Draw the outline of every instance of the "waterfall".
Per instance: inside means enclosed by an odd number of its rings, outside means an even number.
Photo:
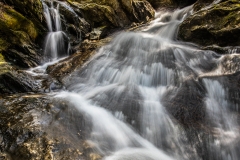
[[[116,153],[121,155],[113,155],[119,159],[123,158],[126,153],[127,152],[121,151],[127,148],[132,149],[137,153],[141,153],[150,150],[153,155],[146,154],[145,156],[150,158],[150,159],[158,157],[159,158],[163,158],[167,160],[173,160],[168,156],[160,151],[149,142],[137,134],[129,127],[124,123],[116,118],[110,113],[104,109],[96,105],[92,105],[88,102],[81,95],[73,93],[65,93],[63,92],[56,97],[68,99],[80,112],[87,113],[91,117],[93,125],[92,130],[91,136],[90,140],[102,154],[105,154],[122,150],[120,151],[124,153]],[[117,159],[110,156],[110,157],[105,158],[109,160],[114,159]],[[137,151],[136,147],[142,148],[141,150]]]
[[[185,159],[183,160],[202,159],[237,160],[239,155],[237,151],[237,147],[231,147],[231,142],[239,140],[239,132],[236,128],[236,118],[228,119],[234,115],[229,111],[227,107],[230,103],[227,98],[227,91],[219,82],[200,78],[204,75],[209,75],[214,72],[219,70],[221,56],[212,51],[204,51],[200,49],[196,45],[189,43],[179,42],[176,37],[178,26],[192,11],[192,6],[172,12],[160,12],[156,14],[156,19],[140,32],[124,32],[119,34],[108,44],[102,47],[94,57],[90,60],[88,64],[72,73],[70,77],[66,80],[66,90],[63,92],[56,93],[55,99],[63,101],[70,106],[74,106],[78,111],[84,115],[87,125],[91,127],[88,135],[86,135],[87,142],[94,146],[95,151],[99,154],[106,160],[120,160],[124,159],[129,160],[162,160]],[[205,139],[206,134],[201,129],[197,128],[196,134],[191,132],[191,126],[184,130],[187,117],[189,113],[185,112],[190,105],[193,109],[189,110],[192,112],[196,111],[195,104],[188,104],[189,97],[185,98],[184,95],[191,95],[200,95],[205,98],[201,104],[203,111],[207,115],[200,120],[204,121],[201,125],[214,128],[213,132],[219,131],[220,136],[209,140]],[[58,9],[51,7],[47,13],[58,13]],[[49,25],[49,30],[55,30],[59,25]],[[206,156],[201,153],[206,147],[209,151]],[[46,15],[46,20],[50,22],[54,20]],[[206,117],[209,117],[209,124],[204,123]],[[181,112],[181,117],[179,117],[177,112]],[[171,105],[176,107],[172,110]],[[194,103],[201,103],[195,100]],[[196,124],[201,123],[197,120]]]
[[[46,20],[49,32],[46,37],[45,42],[44,50],[45,62],[52,61],[69,54],[69,47],[68,37],[64,31],[62,29],[61,21],[61,17],[59,11],[59,4],[57,3],[56,7],[54,7],[54,3],[51,0],[50,7],[45,3],[43,1],[44,16]]]
[[[219,144],[224,145],[229,145],[234,144],[234,141],[238,138],[239,134],[239,130],[237,124],[237,119],[235,115],[234,114],[230,112],[230,104],[227,97],[227,91],[218,81],[214,80],[204,79],[204,83],[207,89],[207,97],[205,102],[207,107],[208,112],[208,115],[214,124],[215,128],[216,136],[215,144],[212,144],[212,148],[217,156],[218,154],[219,159],[238,159],[238,149],[234,148],[229,148],[228,154],[225,150],[222,151],[220,147],[219,149]]]

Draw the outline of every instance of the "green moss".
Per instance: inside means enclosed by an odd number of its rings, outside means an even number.
[[[1,53],[0,54],[0,65],[5,62],[5,60]]]
[[[222,19],[222,21],[221,25],[227,27],[228,25],[232,25],[232,26],[240,24],[240,14],[234,13],[235,12],[230,12],[229,14]]]
[[[16,37],[12,38],[12,42],[13,41],[16,43],[18,43],[22,45],[25,45],[30,42],[30,41],[29,37],[27,33],[22,31],[13,31],[13,33],[15,36]]]
[[[203,45],[211,45],[215,44],[221,46],[230,46],[239,45],[239,41],[240,41],[239,37],[240,19],[240,5],[239,0],[226,0],[215,5],[211,7],[206,10],[201,10],[197,12],[188,18],[180,25],[179,32],[179,37],[187,41],[191,41]]]
[[[238,0],[228,0],[230,1],[223,2],[219,4],[217,4],[210,10],[213,14],[214,13],[216,14],[214,15],[216,24],[218,24],[219,29],[226,27],[238,25],[240,22],[240,4]]]
[[[1,53],[0,51],[0,75],[8,72],[12,70],[10,69],[13,68],[9,65],[10,64],[6,62],[2,54]]]
[[[117,17],[114,11],[114,9],[109,6],[105,5],[101,5],[94,3],[90,3],[84,4],[74,3],[81,9],[84,14],[86,19],[91,20],[94,24],[94,25],[98,24],[98,25],[94,27],[96,27],[109,24],[109,23],[115,26],[117,26],[119,25],[116,17]],[[96,16],[97,15],[99,16]]]
[[[42,21],[43,19],[43,8],[41,0],[8,0],[10,4],[16,8],[16,10],[17,10],[26,17],[31,19],[33,20]]]
[[[6,42],[6,41],[1,38],[0,39],[0,53],[4,50],[6,50],[9,46],[10,44]]]
[[[38,35],[37,30],[36,30],[34,25],[31,21],[27,19],[22,15],[14,10],[15,9],[9,8],[5,8],[3,13],[3,17],[0,21],[4,22],[6,26],[10,29],[15,30],[13,31],[18,31],[20,30],[25,32],[34,40],[37,36]]]
[[[19,50],[15,47],[18,46],[27,46],[31,44],[36,38],[38,34],[36,28],[33,23],[21,14],[16,11],[12,8],[8,6],[2,6],[1,10],[0,27],[0,73],[6,73],[9,67],[6,67],[6,61],[4,60],[10,60],[7,58],[3,56],[10,56],[11,58],[10,52],[7,51],[10,49],[14,49]]]
[[[30,37],[33,41],[37,36],[37,30],[36,30],[34,25],[31,21],[27,19],[22,15],[14,10],[14,9],[7,7],[6,7],[1,10],[2,12],[2,17],[0,20],[0,52],[7,49],[11,44],[24,44],[28,42],[30,42]]]

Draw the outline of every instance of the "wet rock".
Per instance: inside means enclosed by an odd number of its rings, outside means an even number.
[[[186,126],[191,126],[198,127],[200,123],[205,123],[205,104],[204,106],[205,90],[202,84],[201,86],[198,82],[194,80],[190,79],[182,83],[180,87],[177,89],[174,88],[169,90],[169,92],[164,96],[168,97],[167,100],[163,99],[164,103],[164,106],[166,106],[167,111],[178,121],[182,124]]]
[[[33,93],[39,92],[43,93],[44,92],[51,92],[56,91],[63,88],[62,83],[50,76],[42,73],[42,71],[39,71],[39,74],[40,75],[34,74],[30,72],[24,70],[20,70],[17,68],[6,62],[0,62],[0,96],[3,95],[15,94],[16,93],[35,92]],[[38,71],[36,70],[35,71],[36,74]]]
[[[233,74],[239,72],[240,72],[240,55],[238,54],[228,54],[221,58],[221,61],[219,65],[221,66],[221,70],[222,74]]]
[[[17,78],[19,77],[16,77],[10,73],[7,73],[0,75],[1,82],[0,87],[1,94],[8,93],[26,92],[32,91],[31,90],[31,88],[23,82],[19,81],[21,80]]]
[[[1,127],[0,134],[3,138],[3,142],[0,146],[2,152],[7,152],[12,159],[40,159],[45,157],[45,155],[40,153],[45,153],[47,158],[48,152],[47,148],[48,142],[44,137],[43,133],[40,129],[39,122],[37,119],[41,112],[38,111],[34,112],[32,111],[37,108],[34,106],[34,102],[37,105],[43,105],[41,106],[47,105],[46,100],[39,95],[31,96],[30,95],[24,98],[21,96],[14,97],[14,96],[6,98],[9,100],[3,99],[2,98],[0,103],[1,107],[0,111],[1,119]],[[38,138],[42,136],[42,139]],[[36,99],[39,98],[39,100]]]
[[[127,13],[128,18],[129,16],[130,21],[139,23],[143,22],[147,22],[153,18],[154,18],[154,14],[155,12],[152,7],[148,2],[143,0],[144,1],[140,1],[134,0],[128,1],[120,0],[122,4],[123,9],[125,9]]]
[[[197,0],[193,7],[194,11],[198,11],[204,8],[205,7],[209,6],[209,4],[210,6],[212,2],[213,4],[214,0]]]
[[[82,13],[84,18],[90,23],[93,28],[98,27],[104,26],[119,27],[124,27],[129,25],[133,22],[146,22],[153,18],[154,16],[154,11],[150,4],[146,1],[138,1],[134,0],[128,1],[115,0],[107,1],[102,1],[98,0],[94,1],[89,1],[85,0],[81,1],[77,0],[71,1],[67,1],[75,8],[79,8]]]
[[[38,91],[41,87],[39,83],[36,81],[34,77],[23,71],[19,71],[15,70],[9,66],[5,66],[5,71],[1,71],[0,76],[0,95],[3,94],[21,93],[26,92],[34,92]],[[0,64],[1,69],[4,69],[4,67],[1,65]]]
[[[214,51],[219,54],[227,54],[240,53],[240,47],[238,46],[230,46],[222,47],[215,45],[209,45],[211,46],[206,46],[204,47],[203,45],[202,49],[205,50],[210,50]]]
[[[62,22],[64,29],[68,35],[70,39],[69,40],[72,45],[73,46],[78,44],[82,41],[81,40],[86,38],[86,36],[91,30],[90,24],[84,19],[80,10],[78,9],[80,8],[74,8],[76,9],[71,8],[70,4],[66,2],[58,2],[59,6],[60,6],[59,8],[62,19],[63,22]]]
[[[0,117],[1,115],[0,124],[0,151],[1,149],[0,157],[2,158],[24,160],[38,160],[42,159],[46,160],[61,159],[66,160],[83,159],[88,159],[89,154],[93,153],[91,149],[87,149],[84,145],[86,131],[82,130],[85,123],[82,116],[75,108],[70,105],[68,106],[63,102],[56,102],[50,97],[46,95],[36,94],[23,95],[19,94],[0,98]]]
[[[239,1],[235,0],[226,0],[216,4],[214,4],[206,8],[200,10],[194,13],[189,17],[180,25],[179,30],[179,37],[181,40],[193,42],[204,46],[208,45],[229,46],[238,46],[240,42],[239,33],[240,35],[240,25],[239,27],[240,21],[240,10]]]
[[[90,41],[92,40],[86,40],[82,42],[79,48],[77,48],[77,52],[65,59],[60,61],[58,63],[48,67],[47,69],[47,73],[51,76],[55,78],[61,82],[65,81],[64,78],[70,74],[72,74],[76,69],[80,67],[89,60],[89,59],[96,51],[98,49],[105,44],[109,42],[111,38],[106,38],[99,41],[94,41],[96,40]]]

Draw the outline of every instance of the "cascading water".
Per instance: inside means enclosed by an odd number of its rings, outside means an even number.
[[[67,35],[66,35],[62,29],[60,13],[59,12],[59,4],[57,3],[56,7],[54,7],[54,3],[51,0],[50,7],[44,2],[43,1],[44,14],[47,24],[49,32],[47,36],[46,37],[44,49],[45,62],[52,61],[69,54],[69,44]]]
[[[218,144],[229,146],[230,146],[235,143],[234,142],[239,136],[239,130],[237,126],[237,121],[236,116],[233,115],[235,114],[231,114],[229,109],[231,104],[230,105],[228,99],[226,96],[226,89],[224,89],[222,85],[217,81],[206,79],[204,79],[204,83],[207,89],[207,94],[208,94],[205,102],[206,104],[208,116],[211,118],[215,128],[216,136],[217,137],[214,144],[213,143],[211,148],[216,154],[217,159],[230,159],[230,160],[239,158],[238,157],[238,149],[236,148],[229,148],[227,152],[226,151],[222,151],[220,145]]]
[[[87,137],[88,141],[105,160],[142,160],[201,159],[237,160],[240,155],[234,147],[230,147],[231,143],[224,143],[223,140],[238,140],[239,134],[236,123],[236,119],[227,120],[233,114],[228,111],[227,107],[229,103],[226,97],[226,92],[219,82],[206,79],[200,80],[202,75],[207,75],[218,69],[218,65],[220,61],[219,55],[212,51],[203,51],[192,44],[180,42],[176,41],[175,37],[178,26],[191,11],[192,7],[188,7],[171,13],[167,13],[161,12],[156,15],[156,19],[148,27],[144,28],[143,32],[134,33],[134,32],[121,33],[109,44],[101,48],[88,64],[78,71],[75,72],[67,81],[66,91],[58,93],[54,98],[63,100],[67,103],[76,107],[80,113],[84,114],[86,119],[90,120],[91,132]],[[219,130],[221,135],[208,143],[201,138],[201,131],[196,137],[196,142],[190,140],[183,126],[174,115],[170,115],[166,101],[170,101],[181,94],[181,88],[190,80],[195,83],[199,83],[200,87],[205,88],[206,99],[205,104],[206,108],[206,112],[214,128],[214,131]],[[200,153],[203,146],[210,150],[206,156]],[[196,86],[189,86],[189,93],[193,90],[199,91]]]

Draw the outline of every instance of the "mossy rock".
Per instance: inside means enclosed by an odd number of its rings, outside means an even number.
[[[0,54],[0,65],[3,63],[5,63],[5,60],[1,53]],[[0,40],[0,44],[1,46],[1,42]]]
[[[94,3],[88,3],[90,4],[78,5],[79,7],[82,11],[87,20],[89,20],[90,23],[96,23],[92,25],[95,26],[99,26],[106,25],[121,26],[121,25],[117,19],[118,18],[116,14],[114,12],[113,8],[112,8],[109,6],[105,5],[101,5]],[[91,22],[90,21],[91,19]]]
[[[226,46],[239,46],[240,42],[240,4],[238,0],[227,0],[220,3],[216,4],[212,6],[208,9],[202,9],[196,12],[185,20],[180,26],[179,31],[179,37],[181,40],[193,42],[204,46],[209,45],[218,45],[223,47]]]
[[[5,61],[7,61],[18,66],[26,68],[35,66],[40,63],[40,59],[41,59],[36,46],[34,42],[38,36],[38,30],[31,20],[28,19],[18,12],[11,7],[4,5],[1,2],[1,16],[2,16],[0,20],[0,52],[3,57],[4,57]]]
[[[124,10],[126,10],[127,15],[128,15],[130,20],[133,22],[141,23],[143,22],[145,23],[149,21],[153,18],[154,18],[155,12],[151,5],[148,1],[144,0],[132,0],[130,1],[120,0]]]
[[[194,11],[198,11],[203,8],[209,5],[215,1],[213,0],[197,0],[197,1],[194,5],[193,7]]]
[[[42,21],[44,19],[43,16],[43,8],[41,0],[9,0],[4,3],[7,3],[9,5],[14,6],[14,9],[25,16],[29,19],[33,20],[34,22],[34,18],[37,22],[37,20]]]
[[[15,10],[33,23],[38,32],[41,37],[38,39],[40,39],[45,35],[43,34],[47,31],[46,26],[46,24],[45,19],[43,15],[43,6],[41,0],[9,0],[3,2],[7,4],[7,5],[12,6],[14,9]]]
[[[4,29],[1,27],[6,27],[11,30],[18,31],[20,30],[25,32],[28,33],[29,37],[34,40],[37,36],[37,31],[34,25],[31,21],[26,18],[21,14],[16,11],[12,8],[8,7],[6,7],[3,9],[1,23],[3,23],[6,25],[0,25],[1,29]]]
[[[95,0],[68,0],[69,3],[77,8],[79,8],[83,14],[83,16],[94,28],[97,27],[106,26],[115,28],[118,27],[123,27],[128,26],[133,22],[141,23],[143,22],[147,22],[154,17],[154,10],[149,3],[145,0],[138,1],[136,0],[125,1],[121,0],[111,0],[107,1]]]

